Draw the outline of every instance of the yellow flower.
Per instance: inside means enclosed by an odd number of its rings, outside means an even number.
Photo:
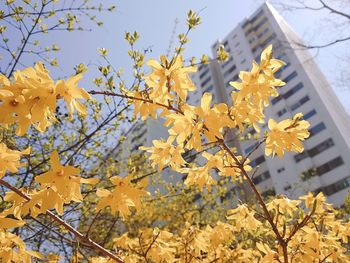
[[[10,218],[8,218],[0,216],[0,231],[4,229],[10,228],[14,228],[22,226],[26,223],[23,221]]]
[[[2,83],[2,90],[1,88],[2,95],[0,98],[1,103],[0,106],[0,112],[5,113],[0,115],[0,123],[6,126],[12,124],[17,121],[18,125],[16,133],[19,135],[23,135],[28,129],[31,123],[30,106],[26,101],[24,96],[22,93],[22,89],[20,85],[13,85],[7,81]]]
[[[26,246],[24,242],[17,236],[11,233],[3,231],[0,230],[0,262],[32,262],[31,258],[33,257],[39,259],[43,259],[43,255],[41,253],[33,251],[27,250],[26,251]]]
[[[268,132],[266,139],[265,155],[269,156],[270,154],[275,155],[276,152],[279,157],[281,157],[284,155],[284,151],[287,150],[287,151],[302,152],[304,148],[300,141],[302,141],[309,137],[309,133],[307,130],[310,125],[307,121],[300,120],[303,115],[301,113],[297,113],[292,119],[287,119],[277,123],[273,119],[269,119],[268,126],[271,132]]]
[[[31,122],[35,127],[38,131],[45,132],[46,128],[50,126],[52,121],[56,121],[54,114],[56,107],[56,96],[54,82],[49,75],[48,70],[44,67],[42,63],[37,63],[34,68],[28,68],[22,71],[15,74],[15,79],[16,81],[14,85],[21,85],[22,93],[25,98],[25,102],[30,108],[30,118]]]
[[[153,72],[145,77],[146,83],[148,86],[156,90],[158,89],[163,90],[169,89],[174,92],[184,101],[186,101],[188,91],[194,91],[196,88],[187,74],[190,73],[196,72],[196,67],[184,67],[183,62],[182,56],[179,55],[171,61],[168,61],[165,56],[161,56],[161,61],[160,65],[156,60],[150,60],[146,63],[153,68]]]
[[[161,140],[152,140],[153,147],[141,147],[140,150],[145,150],[152,154],[149,158],[152,162],[152,167],[158,166],[158,170],[160,173],[165,166],[169,166],[176,170],[178,169],[187,162],[181,157],[184,152],[184,149],[181,147],[177,147],[172,144],[174,138],[171,137],[165,142]]]
[[[132,186],[130,180],[131,180],[130,176],[124,177],[115,176],[110,178],[111,181],[115,187],[112,192],[106,189],[97,189],[96,195],[101,198],[98,202],[96,209],[101,210],[109,205],[111,208],[111,213],[115,215],[117,211],[124,218],[130,214],[130,209],[133,208],[137,209],[137,210],[141,208],[141,198],[145,197],[150,194],[136,185]]]
[[[58,97],[63,97],[67,104],[69,111],[71,119],[73,118],[73,113],[75,108],[81,115],[85,116],[87,114],[86,109],[86,107],[77,99],[90,99],[90,95],[82,88],[78,88],[77,86],[79,81],[82,77],[82,74],[78,74],[76,75],[71,77],[65,81],[63,80],[58,81],[56,85],[56,92]]]
[[[35,178],[35,181],[40,183],[42,189],[49,187],[55,191],[62,197],[65,202],[69,202],[72,200],[78,202],[82,200],[82,197],[80,189],[80,183],[91,184],[96,184],[98,181],[98,179],[86,179],[76,176],[76,175],[80,173],[80,169],[76,168],[72,166],[62,166],[60,163],[58,154],[55,150],[51,155],[50,161],[51,165],[51,170]]]
[[[43,132],[56,120],[55,115],[57,100],[62,97],[66,100],[72,118],[75,107],[81,115],[86,115],[86,109],[77,99],[86,99],[90,98],[89,94],[84,90],[76,87],[81,75],[77,75],[69,78],[66,82],[62,80],[58,81],[56,86],[49,73],[42,63],[37,63],[34,67],[30,67],[20,71],[15,71],[12,83],[4,76],[0,74],[0,111],[5,113],[0,116],[0,124],[7,126],[15,123],[18,125],[16,132],[19,135],[24,135],[32,124],[39,132]]]
[[[30,150],[30,148],[27,149],[21,152],[21,151],[12,150],[8,148],[7,147],[4,143],[0,143],[0,178],[2,178],[5,174],[7,170],[11,172],[12,173],[16,173],[21,165],[20,161],[21,155],[28,154],[29,154]]]

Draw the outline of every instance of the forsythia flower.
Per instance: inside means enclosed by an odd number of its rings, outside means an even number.
[[[165,56],[160,57],[161,62],[160,64],[155,60],[150,60],[146,63],[153,68],[153,72],[145,77],[146,83],[147,85],[155,90],[155,92],[161,96],[167,93],[166,91],[169,89],[174,92],[184,101],[186,101],[188,91],[194,91],[196,88],[187,74],[190,73],[196,72],[196,67],[184,67],[183,62],[182,56],[178,55],[169,62]]]
[[[56,119],[55,115],[57,100],[62,97],[65,99],[68,105],[71,118],[75,107],[79,113],[86,115],[86,108],[76,99],[89,99],[89,95],[82,89],[76,87],[81,75],[79,75],[69,78],[65,83],[62,79],[56,83],[51,78],[47,69],[41,63],[37,63],[34,68],[30,67],[20,71],[15,71],[12,83],[4,76],[0,74],[0,111],[6,113],[0,116],[0,124],[5,126],[17,123],[17,128],[16,133],[23,136],[27,131],[30,125],[32,125],[41,132],[45,131]]]
[[[90,95],[83,89],[77,87],[79,81],[82,77],[82,74],[78,74],[76,75],[71,77],[65,81],[63,80],[59,80],[56,85],[56,89],[57,94],[59,97],[63,97],[66,102],[68,106],[70,117],[72,120],[73,118],[73,114],[75,108],[80,114],[84,116],[87,114],[85,106],[81,104],[78,100],[79,99],[90,99]]]
[[[141,147],[140,150],[145,150],[151,154],[150,158],[149,158],[152,162],[152,167],[158,166],[158,170],[160,173],[165,166],[169,166],[176,170],[187,162],[182,158],[182,154],[184,153],[184,149],[181,147],[175,147],[172,143],[174,139],[170,136],[167,142],[160,140],[152,140],[153,147]]]
[[[128,249],[132,248],[136,251],[142,251],[144,247],[145,249],[154,239],[152,247],[149,250],[147,254],[150,259],[152,259],[152,262],[160,263],[165,262],[174,262],[176,250],[179,245],[175,238],[173,234],[167,231],[163,230],[147,228],[138,230],[140,233],[141,238],[132,238],[128,237],[128,232],[120,237],[113,240],[116,247],[120,247],[124,249]],[[141,262],[135,258],[136,259],[130,261],[126,258],[126,262]]]
[[[21,152],[21,151],[12,150],[8,148],[7,147],[4,143],[0,143],[0,179],[4,176],[7,170],[11,172],[12,173],[16,173],[21,165],[20,161],[21,155],[28,154],[29,154],[30,150],[29,148]]]
[[[148,196],[149,194],[148,192],[142,189],[138,185],[132,186],[130,180],[131,180],[130,176],[124,177],[115,176],[110,178],[110,180],[116,188],[112,192],[106,189],[97,189],[96,195],[101,198],[98,202],[96,209],[101,210],[106,207],[110,205],[112,214],[116,214],[118,211],[123,218],[124,218],[130,214],[130,208],[134,208],[137,210],[141,208],[141,198]]]
[[[53,190],[58,193],[65,203],[69,203],[71,200],[78,202],[82,200],[82,197],[80,189],[80,183],[89,184],[96,184],[99,180],[94,178],[90,179],[86,179],[76,176],[76,175],[80,173],[79,169],[72,166],[62,166],[60,163],[58,154],[55,150],[51,155],[50,161],[51,163],[51,170],[35,178],[35,181],[40,183],[43,190],[49,187]]]
[[[32,262],[31,258],[33,257],[39,259],[43,259],[43,256],[39,253],[34,251],[26,250],[26,246],[24,242],[17,236],[11,233],[2,231],[0,229],[0,262],[19,262],[28,263]]]
[[[182,171],[184,174],[187,170],[188,174],[184,183],[185,185],[189,186],[194,185],[198,185],[199,188],[202,192],[205,185],[209,192],[210,190],[211,192],[211,186],[217,184],[217,182],[211,177],[210,172],[210,168],[206,165],[202,167],[193,167],[189,169],[185,168]]]
[[[211,107],[212,97],[212,93],[204,93],[201,99],[201,105],[195,108],[195,112],[199,118],[203,121],[203,124],[206,128],[203,130],[204,134],[210,142],[216,141],[218,138],[223,139],[222,133],[223,127],[230,127],[230,128],[234,127],[234,122],[229,116],[228,106],[223,103],[217,104]]]
[[[239,91],[235,101],[247,100],[251,100],[254,104],[259,105],[262,101],[265,107],[269,105],[269,97],[275,97],[279,95],[275,87],[286,85],[283,81],[275,78],[273,74],[284,65],[284,62],[272,58],[272,44],[265,49],[261,55],[261,62],[259,66],[254,60],[253,66],[250,72],[242,71],[240,72],[239,77],[243,82],[230,82],[230,86],[231,85]]]
[[[2,230],[9,228],[14,228],[22,226],[26,223],[25,222],[21,220],[11,219],[13,218],[2,217],[0,214],[0,234]],[[1,249],[1,245],[0,247]]]
[[[228,210],[229,216],[226,218],[229,220],[235,220],[235,223],[236,231],[240,232],[242,228],[252,233],[255,231],[257,231],[259,226],[261,226],[262,223],[255,218],[254,216],[254,212],[249,210],[247,206],[245,205],[238,205],[238,207],[229,211]]]
[[[301,119],[303,115],[301,113],[297,113],[292,119],[287,119],[277,123],[274,120],[270,119],[268,123],[268,126],[270,130],[267,135],[266,140],[265,154],[268,156],[277,154],[281,158],[284,154],[284,150],[298,152],[302,152],[304,148],[301,142],[305,139],[309,137],[309,133],[307,130],[310,125],[307,121]]]

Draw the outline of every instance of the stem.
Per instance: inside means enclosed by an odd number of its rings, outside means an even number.
[[[64,227],[67,230],[71,233],[77,238],[81,240],[82,242],[91,246],[101,253],[101,254],[114,260],[119,263],[124,263],[124,261],[120,258],[104,248],[95,242],[78,231],[73,227],[67,223],[65,221],[48,210],[46,210],[46,214],[53,220]],[[14,192],[23,198],[29,201],[32,199],[27,195],[15,187],[14,187],[5,181],[1,179],[0,180],[0,184]]]
[[[111,92],[101,91],[96,91],[93,90],[88,92],[88,93],[94,95],[100,94],[101,95],[111,96],[115,96],[132,100],[136,100],[141,101],[148,103],[155,104],[162,107],[167,109],[172,110],[178,113],[183,114],[183,112],[179,109],[172,106],[163,104],[161,103],[155,102],[152,100],[151,99],[139,98],[123,94]]]
[[[253,191],[259,203],[262,208],[267,221],[268,221],[271,226],[274,233],[281,247],[282,247],[284,259],[284,263],[288,263],[288,258],[287,243],[283,238],[279,232],[273,220],[273,218],[268,210],[266,205],[261,195],[250,177],[244,168],[244,162],[240,162],[231,150],[226,144],[223,140],[221,140],[221,144],[222,148],[228,152],[229,154],[234,160],[241,171],[246,180],[247,180],[250,187]]]
[[[20,51],[14,62],[14,64],[11,69],[8,75],[8,77],[11,77],[12,74],[15,69],[16,66],[19,61],[20,58],[23,53],[24,50],[26,46],[28,41],[37,25],[39,21],[44,9],[46,5],[47,4],[43,2],[41,8],[35,21],[30,31],[28,32],[27,36],[24,41]]]

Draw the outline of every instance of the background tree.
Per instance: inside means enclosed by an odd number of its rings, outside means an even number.
[[[273,1],[273,4],[281,10],[285,12],[295,13],[298,12],[315,17],[314,26],[316,25],[315,29],[307,34],[305,42],[294,43],[295,48],[305,48],[315,52],[315,56],[324,49],[327,49],[331,51],[331,56],[338,61],[339,69],[335,72],[337,75],[338,85],[348,89],[349,78],[348,63],[350,55],[347,48],[347,44],[350,40],[350,33],[349,29],[350,21],[350,6],[348,0],[335,0],[331,1],[323,0],[295,0],[291,1]]]

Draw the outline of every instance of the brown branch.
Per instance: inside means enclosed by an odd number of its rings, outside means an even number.
[[[319,263],[325,262],[327,258],[331,256],[333,253],[332,251],[331,253],[326,256],[325,258],[318,262],[321,262]]]
[[[297,232],[299,230],[308,223],[315,211],[317,206],[317,201],[315,201],[313,207],[313,208],[308,215],[305,216],[303,220],[299,223],[296,223],[293,228],[290,234],[286,240],[286,243],[288,243]],[[317,231],[317,228],[316,229]]]
[[[28,33],[26,38],[25,38],[19,53],[17,57],[16,57],[13,65],[8,75],[8,77],[12,77],[11,76],[15,69],[17,64],[18,63],[21,56],[22,55],[25,48],[27,44],[29,39],[32,35],[33,32],[40,20],[40,18],[44,9],[47,4],[48,3],[43,2],[40,10],[36,19],[35,20],[33,25],[31,29]]]
[[[124,261],[120,258],[101,246],[89,238],[85,236],[73,227],[67,223],[65,221],[48,210],[46,210],[46,214],[53,220],[64,227],[67,230],[84,243],[90,245],[96,250],[100,252],[101,254],[114,260],[119,263],[124,263]],[[14,187],[5,181],[1,179],[0,180],[0,184],[9,189],[28,201],[32,200],[31,199],[30,197],[15,187]]]
[[[155,242],[159,236],[160,234],[160,229],[159,231],[153,239],[152,241],[144,253],[146,254],[144,254],[146,261],[147,259],[147,255],[150,250]]]
[[[317,49],[324,48],[334,45],[338,43],[344,42],[350,40],[350,36],[348,37],[347,37],[335,40],[328,43],[323,44],[319,45],[308,45],[300,43],[296,43],[297,45],[306,49]]]
[[[88,92],[89,94],[96,95],[114,96],[115,96],[132,100],[142,101],[148,103],[154,104],[167,109],[170,110],[172,110],[178,113],[183,115],[184,114],[181,110],[170,105],[166,105],[161,103],[155,102],[152,100],[151,99],[139,98],[123,94],[111,92],[103,91],[95,91],[93,90]]]
[[[323,1],[325,0],[319,0],[322,4],[324,8],[329,10],[332,13],[336,14],[340,16],[342,16],[350,20],[350,15],[335,9],[331,7],[327,4]]]
[[[283,238],[279,232],[276,225],[275,224],[271,215],[267,208],[267,207],[261,195],[257,189],[255,185],[248,174],[244,168],[244,163],[239,161],[235,155],[222,139],[221,141],[221,145],[224,150],[234,159],[236,163],[239,167],[243,175],[247,181],[250,187],[253,191],[262,209],[267,220],[271,226],[273,231],[274,232],[277,239],[283,250],[284,262],[288,263],[287,243]]]
[[[257,143],[257,145],[248,153],[244,159],[243,158],[242,164],[244,164],[249,157],[266,141],[266,136],[264,139]]]
[[[87,229],[86,237],[89,237],[89,234],[91,230],[93,225],[95,222],[97,218],[100,214],[101,210],[99,210],[94,217],[90,225],[89,226],[88,231]]]

